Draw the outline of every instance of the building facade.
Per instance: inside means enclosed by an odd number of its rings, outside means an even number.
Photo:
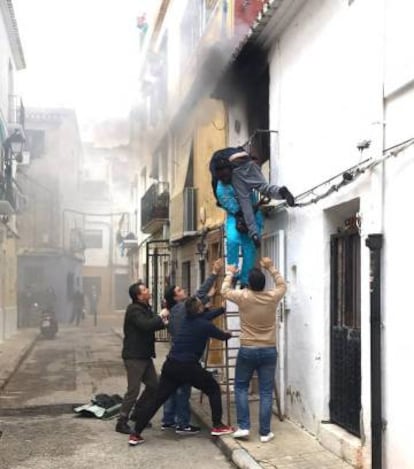
[[[410,175],[413,169],[411,131],[413,63],[409,47],[411,6],[401,1],[294,1],[275,0],[251,2],[238,1],[162,2],[147,32],[141,83],[143,98],[140,116],[140,172],[136,180],[137,193],[146,194],[158,187],[154,201],[169,200],[169,212],[150,212],[150,219],[158,223],[141,223],[141,259],[135,250],[137,268],[156,269],[147,279],[159,288],[170,281],[194,292],[213,258],[223,254],[222,226],[224,214],[214,204],[207,163],[213,151],[224,146],[244,145],[262,162],[262,170],[272,183],[289,186],[299,205],[293,209],[276,203],[267,208],[261,255],[270,255],[284,273],[290,287],[280,313],[278,383],[283,413],[318,438],[321,443],[356,467],[410,468],[414,459],[408,431],[411,414],[403,402],[410,389],[406,362],[412,351],[410,336],[411,317],[405,313],[402,302],[409,303],[409,276],[402,274],[412,257],[406,243],[412,220],[402,212],[403,203],[411,197]],[[165,240],[166,257],[156,267],[151,256],[159,240]],[[160,197],[167,186],[169,199]]]
[[[23,160],[19,165],[16,180],[22,192],[24,201],[18,221],[19,237],[17,244],[18,274],[17,282],[18,292],[18,327],[37,327],[39,323],[39,310],[52,307],[59,322],[69,322],[72,316],[74,291],[81,286],[81,268],[84,258],[81,234],[78,226],[71,226],[65,212],[75,204],[80,185],[80,171],[82,167],[83,153],[76,115],[73,110],[61,108],[26,108],[26,149]],[[40,306],[34,308],[35,303]]]
[[[9,337],[17,330],[17,294],[16,290],[17,274],[16,249],[16,239],[18,235],[16,227],[16,213],[19,209],[20,199],[19,191],[13,181],[16,170],[16,161],[13,154],[3,145],[6,140],[16,130],[23,133],[24,123],[24,109],[20,97],[16,96],[15,83],[15,72],[25,68],[25,61],[13,7],[12,1],[0,0],[0,146],[1,150],[0,161],[0,342]]]
[[[118,146],[111,148],[103,148],[89,143],[85,145],[85,161],[80,192],[80,199],[82,203],[77,209],[67,214],[74,219],[81,219],[82,233],[85,251],[85,258],[82,270],[83,288],[87,304],[86,308],[90,313],[94,294],[97,295],[97,309],[99,315],[112,313],[116,311],[124,311],[126,306],[129,302],[128,289],[130,278],[128,264],[129,260],[126,254],[125,241],[131,237],[133,221],[125,209],[129,202],[130,188],[126,182],[129,175],[129,146]]]

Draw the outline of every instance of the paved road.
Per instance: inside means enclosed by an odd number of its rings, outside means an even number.
[[[131,449],[127,444],[127,437],[114,432],[114,420],[106,421],[76,417],[71,411],[72,404],[87,402],[93,393],[100,392],[123,394],[126,382],[120,356],[120,339],[109,328],[101,327],[97,329],[85,327],[61,329],[58,339],[51,341],[38,341],[0,396],[0,469],[91,469],[104,467],[108,469],[129,468],[229,468],[230,464],[212,442],[206,428],[198,436],[184,437],[160,430],[160,414],[153,418],[154,428],[145,432],[145,444]]]

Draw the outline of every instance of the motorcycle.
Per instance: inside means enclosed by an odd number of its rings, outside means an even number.
[[[47,311],[43,311],[40,324],[40,331],[42,336],[47,339],[53,339],[58,331],[58,325],[57,321],[53,312]]]

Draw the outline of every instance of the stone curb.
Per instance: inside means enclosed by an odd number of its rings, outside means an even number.
[[[263,467],[251,456],[249,452],[240,446],[239,443],[230,436],[224,436],[222,437],[212,437],[214,442],[226,457],[236,465],[239,469],[263,469]],[[195,417],[209,429],[209,423],[203,414],[197,410],[195,406],[190,403],[191,410]],[[122,339],[124,334],[117,328],[112,328],[112,331]]]
[[[238,442],[234,439],[230,436],[212,437],[214,442],[226,457],[236,465],[239,469],[263,469],[263,467],[252,457],[248,451],[240,446]],[[191,405],[192,412],[198,420],[208,427],[210,426],[204,414],[198,411],[194,405]]]
[[[16,355],[12,359],[7,365],[7,368],[3,368],[0,374],[0,391],[2,391],[12,378],[17,371],[21,364],[32,350],[39,337],[39,333],[37,332],[32,336],[34,337],[29,337],[27,341],[22,348],[18,348]]]

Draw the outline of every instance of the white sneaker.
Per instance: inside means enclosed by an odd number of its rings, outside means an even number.
[[[250,433],[251,432],[247,429],[241,429],[239,428],[234,432],[232,436],[237,439],[238,438],[248,438]]]
[[[270,432],[266,435],[264,435],[260,436],[260,440],[262,443],[266,443],[270,441],[274,438],[274,434],[271,432]]]

